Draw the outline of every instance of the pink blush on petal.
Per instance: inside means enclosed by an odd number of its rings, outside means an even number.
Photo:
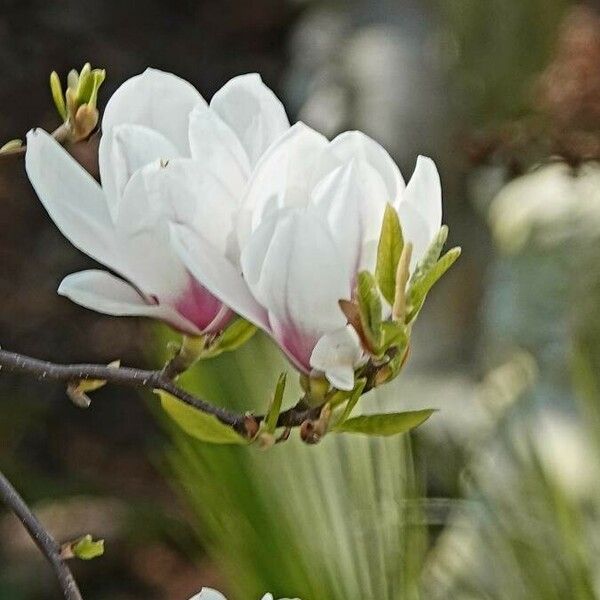
[[[203,332],[213,323],[223,307],[222,303],[205,288],[191,278],[187,289],[175,302],[174,307],[179,313],[194,324]],[[224,326],[228,320],[219,318],[217,324]]]
[[[270,315],[270,321],[272,328],[272,335],[282,349],[291,361],[301,372],[310,373],[311,369],[310,362],[310,357],[318,339],[311,335],[300,332],[292,325],[280,323]]]

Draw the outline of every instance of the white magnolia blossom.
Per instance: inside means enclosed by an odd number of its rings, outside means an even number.
[[[549,249],[563,243],[572,245],[580,241],[591,244],[598,235],[600,223],[600,169],[595,162],[585,163],[576,169],[563,162],[554,162],[538,167],[506,184],[492,201],[489,212],[489,219],[492,230],[501,249],[508,254],[516,254],[523,251],[528,244],[541,249]]]
[[[203,588],[200,592],[194,596],[189,600],[228,600],[225,596],[219,592],[211,588]],[[262,600],[274,600],[273,595],[267,592],[262,598]],[[280,599],[283,600],[292,600],[290,599]]]
[[[254,165],[269,145],[290,127],[282,104],[255,73],[233,78],[216,93],[209,105],[191,84],[169,73],[149,69],[127,81],[111,97],[104,114],[99,154],[101,186],[46,132],[36,128],[28,134],[26,169],[32,184],[49,214],[63,234],[79,249],[118,275],[103,270],[89,270],[69,275],[60,284],[59,293],[84,306],[106,314],[147,316],[165,321],[181,331],[191,334],[220,331],[232,317],[232,311],[192,277],[170,244],[169,221],[184,222],[223,256],[236,252],[234,242],[234,217]]]
[[[420,156],[410,182],[406,185],[396,164],[379,144],[360,132],[346,132],[330,141],[302,123],[297,123],[269,147],[258,163],[248,185],[237,226],[239,252],[224,252],[205,235],[199,235],[190,226],[175,224],[172,228],[178,251],[186,266],[199,282],[234,310],[269,333],[299,370],[323,372],[334,387],[347,390],[354,386],[354,369],[365,360],[358,337],[339,308],[338,299],[351,299],[358,271],[365,269],[374,271],[381,225],[386,204],[391,203],[398,212],[405,240],[414,245],[411,268],[419,261],[441,226],[441,190],[439,176],[432,160]]]

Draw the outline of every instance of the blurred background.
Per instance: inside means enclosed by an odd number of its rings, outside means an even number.
[[[585,600],[600,597],[600,265],[600,69],[600,15],[596,4],[558,0],[259,0],[185,1],[1,0],[0,5],[0,140],[22,137],[33,125],[52,130],[58,125],[46,80],[53,69],[62,75],[88,61],[107,70],[102,102],[127,78],[151,66],[171,71],[191,81],[207,99],[233,75],[257,70],[283,100],[291,120],[301,119],[330,136],[348,128],[362,129],[387,147],[408,180],[419,153],[434,157],[440,169],[451,245],[462,245],[463,256],[430,297],[417,324],[409,365],[394,383],[362,399],[362,410],[439,407],[440,411],[413,435],[383,440],[331,435],[314,448],[293,440],[269,450],[207,446],[185,435],[162,414],[153,398],[111,386],[96,392],[89,410],[78,409],[67,400],[63,387],[4,374],[0,379],[0,466],[56,536],[65,540],[87,532],[107,540],[105,556],[73,566],[86,600],[184,600],[204,584],[221,588],[234,600],[250,600],[267,591],[308,600],[500,599]],[[92,264],[62,238],[31,191],[20,158],[0,162],[0,343],[5,348],[56,361],[160,365],[169,333],[137,320],[104,317],[79,307],[54,293],[63,276]],[[257,336],[237,354],[208,361],[185,376],[184,383],[213,402],[263,411],[284,362],[269,341]],[[0,600],[59,599],[52,575],[13,517],[0,511]]]

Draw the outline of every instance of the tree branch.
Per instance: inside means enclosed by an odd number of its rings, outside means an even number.
[[[35,543],[51,565],[57,577],[66,600],[82,600],[81,593],[70,569],[61,555],[61,550],[60,546],[31,511],[23,499],[4,475],[0,471],[0,497],[19,519]]]
[[[13,149],[0,152],[0,160],[7,158],[14,157],[24,156],[28,147],[24,144]],[[69,130],[67,125],[63,123],[56,129],[51,133],[55,140],[62,144],[66,142],[68,136]]]
[[[248,423],[249,416],[216,406],[183,390],[164,374],[164,370],[149,370],[93,364],[59,364],[0,349],[0,369],[32,375],[41,380],[56,380],[76,383],[83,380],[103,380],[118,385],[144,388],[152,391],[159,390],[166,392],[191,407],[213,416],[246,437],[251,437],[254,433]],[[294,407],[280,413],[277,424],[280,427],[298,427],[304,422],[318,417],[320,409],[308,407],[301,399]],[[256,426],[264,419],[264,415],[250,417]]]

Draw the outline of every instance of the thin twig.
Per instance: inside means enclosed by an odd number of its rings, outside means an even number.
[[[56,129],[51,133],[52,137],[61,144],[63,144],[67,141],[69,132],[69,128],[67,124],[63,123]],[[28,146],[24,145],[25,144],[13,149],[0,152],[0,160],[7,158],[21,156],[25,154]]]
[[[23,499],[2,472],[0,472],[0,497],[19,519],[35,543],[51,565],[57,577],[66,600],[82,600],[81,593],[70,569],[61,555],[61,550],[60,546],[49,533],[29,508]]]
[[[84,380],[103,380],[113,384],[144,388],[150,390],[161,390],[177,398],[185,404],[203,412],[214,416],[220,421],[245,436],[250,435],[247,426],[248,416],[225,408],[216,406],[182,389],[166,376],[162,370],[149,370],[93,364],[59,364],[0,349],[0,369],[32,375],[41,380],[56,380],[75,383]],[[319,410],[308,406],[301,400],[293,407],[280,413],[277,425],[281,427],[299,427],[305,420],[317,417]],[[258,424],[264,419],[264,415],[251,417]]]

